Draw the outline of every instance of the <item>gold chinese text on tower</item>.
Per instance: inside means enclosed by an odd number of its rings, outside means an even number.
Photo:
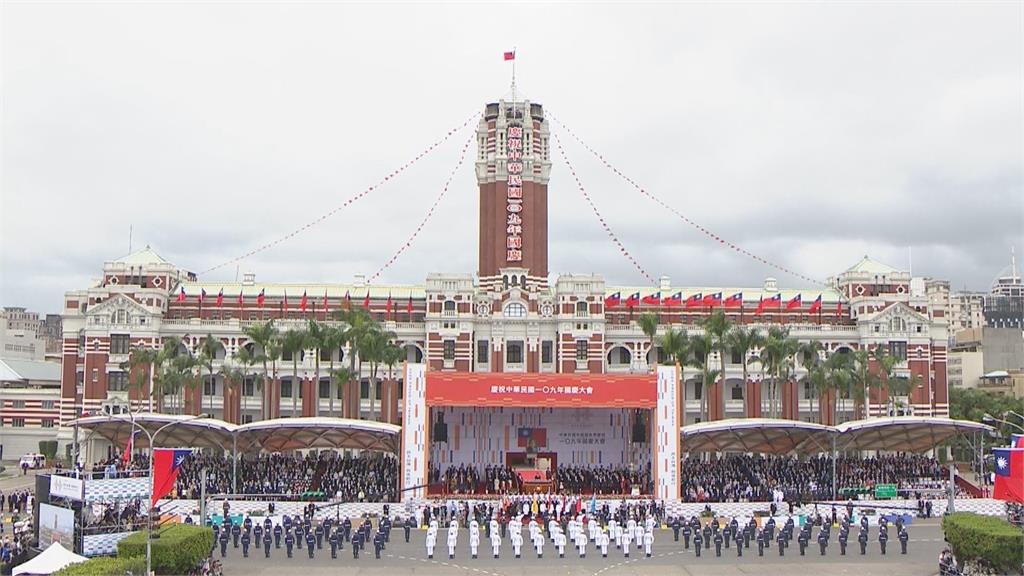
[[[527,101],[509,102],[503,100],[487,105],[478,129],[478,148],[476,171],[480,194],[479,255],[478,275],[482,287],[511,286],[546,286],[548,273],[547,220],[548,216],[547,189],[551,165],[548,146],[549,130],[541,105]]]

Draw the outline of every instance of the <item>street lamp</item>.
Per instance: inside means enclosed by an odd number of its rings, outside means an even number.
[[[991,415],[992,414],[985,413],[982,417],[983,422],[998,422],[1015,428],[1024,434],[1024,428],[1019,425],[1004,419],[998,418]],[[1011,411],[1006,414],[1013,414],[1024,419],[1024,418],[1018,414]]]
[[[210,417],[204,413],[180,420],[170,422],[162,426],[151,434],[147,429],[139,424],[135,420],[135,413],[128,412],[129,421],[133,428],[133,434],[136,427],[145,434],[149,441],[149,482],[151,490],[150,501],[151,503],[147,515],[146,548],[146,570],[147,576],[152,574],[151,564],[152,558],[151,550],[152,522],[152,508],[153,480],[154,468],[153,464],[154,456],[154,447],[155,439],[162,431],[175,425]],[[124,420],[125,419],[112,414],[113,419]]]

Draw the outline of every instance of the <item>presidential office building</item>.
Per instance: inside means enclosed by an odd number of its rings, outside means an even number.
[[[121,366],[134,346],[158,346],[168,337],[177,337],[196,355],[202,338],[210,333],[223,344],[213,372],[252,343],[243,330],[272,319],[281,331],[304,327],[308,319],[331,322],[337,309],[364,306],[395,335],[409,363],[423,363],[430,373],[517,373],[536,376],[609,375],[610,379],[649,372],[659,356],[635,321],[642,312],[657,313],[661,324],[700,333],[700,321],[714,310],[723,310],[732,322],[765,327],[784,326],[800,341],[819,341],[827,352],[882,346],[898,358],[897,376],[920,375],[908,396],[892,404],[878,390],[871,392],[870,414],[881,415],[893,404],[917,416],[948,416],[946,361],[948,336],[945,310],[930,308],[924,280],[865,257],[829,279],[829,287],[790,285],[771,278],[756,286],[706,286],[675,283],[663,276],[656,286],[610,285],[601,275],[548,274],[549,127],[540,103],[500,101],[486,105],[477,129],[476,177],[479,189],[479,240],[477,273],[429,274],[421,285],[369,285],[360,277],[349,283],[308,284],[300,278],[267,280],[247,273],[239,283],[197,277],[148,248],[105,263],[99,282],[65,293],[60,412],[61,440],[72,438],[67,425],[79,409],[92,414],[104,409],[149,407],[147,383],[139,390]],[[182,409],[240,423],[261,419],[263,403],[268,417],[327,416],[370,417],[369,366],[364,365],[361,386],[336,386],[328,376],[328,365],[348,365],[352,351],[347,347],[320,352],[320,381],[315,381],[313,350],[276,362],[276,382],[264,396],[250,379],[233,395],[219,374],[185,396]],[[725,378],[704,390],[696,383],[697,371],[685,368],[682,424],[700,421],[702,395],[707,399],[706,420],[769,416],[769,390],[757,361],[750,362],[748,382],[742,379],[742,357],[727,356]],[[832,409],[814,398],[813,389],[797,383],[802,371],[797,367],[795,380],[780,384],[778,416],[833,425]],[[373,403],[375,417],[401,425],[403,389],[401,366],[380,368],[377,376],[385,381]],[[843,403],[837,418],[842,421],[858,418],[851,403]]]

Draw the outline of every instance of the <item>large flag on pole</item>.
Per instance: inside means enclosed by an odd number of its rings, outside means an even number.
[[[1014,502],[1024,503],[1024,448],[994,448],[993,452],[995,468],[994,498]]]
[[[153,505],[172,490],[184,459],[192,453],[192,449],[166,449],[158,448],[153,450],[153,485],[151,503]]]
[[[131,460],[131,456],[134,448],[134,441],[137,431],[133,431],[133,432],[128,441],[126,447],[122,456],[122,466],[127,467]]]
[[[1010,446],[1017,448],[1024,448],[1024,434],[1011,434],[1011,442]]]
[[[504,52],[504,60],[507,61],[514,60],[515,58],[515,52],[514,50],[512,51],[508,51]]]

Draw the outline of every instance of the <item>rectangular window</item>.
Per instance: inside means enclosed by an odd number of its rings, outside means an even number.
[[[443,359],[447,361],[453,361],[455,358],[455,340],[445,340],[443,343]]]
[[[330,381],[319,381],[319,398],[330,398]]]
[[[370,396],[369,388],[369,384],[368,380],[360,380],[360,398],[364,399],[368,399]]]
[[[216,380],[208,377],[203,381],[203,394],[207,396],[212,396],[216,394]]]
[[[506,358],[506,362],[509,364],[521,364],[523,361],[523,341],[511,341],[507,343]]]
[[[114,355],[121,354],[128,354],[130,347],[130,336],[127,334],[111,334],[110,339],[110,354]]]
[[[243,395],[249,397],[255,396],[255,379],[251,378],[246,378],[243,383]]]
[[[128,374],[122,370],[117,372],[112,372],[108,374],[108,391],[124,392],[128,390]]]
[[[54,419],[50,418],[45,418],[41,420],[41,427],[44,428],[53,428],[54,426]]]
[[[551,364],[553,361],[553,341],[543,341],[541,345],[541,360],[542,364]]]
[[[815,397],[815,391],[812,383],[808,382],[804,382],[804,399],[810,399]]]
[[[16,417],[11,419],[11,425],[14,427],[25,427],[25,419],[22,417]]]
[[[576,340],[576,361],[585,361],[588,359],[589,349],[587,340]]]
[[[329,362],[332,358],[333,350],[328,348],[329,349],[320,349],[320,360]]]
[[[282,361],[291,362],[293,357],[293,355],[292,351],[288,350],[284,351],[282,351],[282,355],[281,357]]]
[[[242,423],[245,424],[251,423],[253,420],[253,415],[251,414],[243,414],[242,417]]]
[[[489,344],[488,340],[477,340],[477,364],[489,364]]]
[[[743,391],[742,386],[736,385],[731,388],[731,400],[743,400]]]
[[[694,399],[698,400],[702,398],[702,392],[703,384],[699,382],[696,382],[694,388]]]
[[[15,409],[23,409],[25,406],[25,401],[23,400],[15,400],[11,401],[11,407]]]
[[[292,397],[292,384],[290,379],[286,380],[282,378],[281,385],[281,398],[288,398]]]
[[[741,364],[743,360],[742,353],[738,350],[730,350],[731,358],[730,360],[731,364]]]
[[[44,410],[54,410],[55,408],[55,401],[51,400],[43,400],[41,404],[41,408]]]
[[[890,353],[893,357],[900,361],[906,361],[907,357],[907,343],[903,341],[893,341],[889,343]]]

